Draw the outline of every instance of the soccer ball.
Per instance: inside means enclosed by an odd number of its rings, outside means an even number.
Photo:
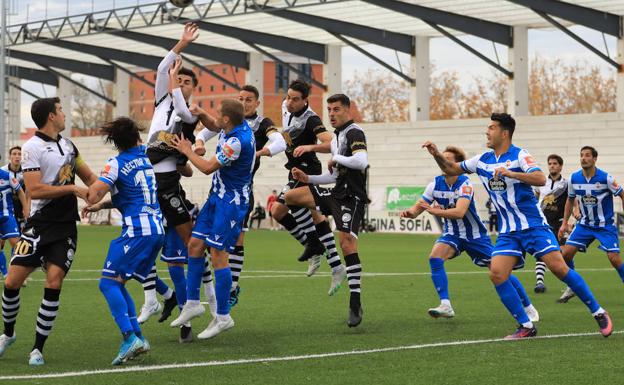
[[[182,8],[184,8],[190,5],[195,1],[193,0],[169,0],[171,4],[172,4],[177,7]]]

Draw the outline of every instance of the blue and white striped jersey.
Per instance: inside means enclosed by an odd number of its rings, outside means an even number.
[[[227,134],[223,130],[219,135],[216,151],[216,158],[222,167],[213,173],[211,194],[215,194],[221,199],[238,205],[245,204],[249,204],[249,200],[252,177],[252,173],[255,161],[255,141],[253,132],[246,122],[234,128]]]
[[[499,233],[507,233],[531,228],[548,226],[544,215],[540,208],[532,186],[516,179],[502,177],[494,178],[494,170],[502,166],[511,171],[528,173],[540,170],[533,158],[527,151],[512,145],[507,152],[497,157],[493,151],[489,151],[462,162],[461,167],[466,173],[476,173],[486,189],[498,213],[498,227]]]
[[[13,196],[12,195],[13,191],[17,191],[21,189],[20,183],[17,179],[12,177],[6,170],[0,168],[0,209],[1,217],[14,216]]]
[[[156,187],[156,181],[153,168],[145,152],[145,146],[136,146],[109,160],[98,179],[111,186],[112,201],[115,208],[119,209],[122,215],[122,236],[130,237],[145,236],[156,234],[164,234],[162,222],[162,216],[157,198]]]
[[[470,240],[480,238],[487,235],[487,231],[478,215],[474,201],[474,188],[468,176],[464,175],[460,175],[451,187],[446,182],[445,177],[442,175],[436,177],[434,181],[427,186],[422,197],[427,203],[432,204],[434,201],[444,209],[454,208],[458,200],[464,198],[469,200],[470,204],[465,216],[461,219],[444,219],[444,228],[443,233],[453,235],[463,239]]]
[[[587,180],[583,174],[583,170],[579,170],[573,173],[570,179],[568,190],[568,196],[575,199],[579,202],[579,206],[581,213],[581,218],[578,222],[584,225],[592,227],[605,227],[614,225],[614,207],[613,196],[618,195],[622,193],[622,187],[618,185],[613,176],[600,169],[596,168],[594,176]]]

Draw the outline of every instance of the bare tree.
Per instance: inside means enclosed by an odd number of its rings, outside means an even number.
[[[409,86],[406,82],[402,81],[386,71],[370,69],[363,73],[356,72],[353,78],[345,83],[345,90],[356,103],[362,116],[363,121],[370,122],[387,122],[406,121],[409,116]]]
[[[77,128],[83,136],[97,135],[98,129],[104,122],[111,119],[112,115],[112,109],[106,102],[81,87],[74,87],[72,105],[72,120],[73,128]],[[79,81],[86,87],[92,88],[97,87],[99,92],[109,97],[112,93],[112,85],[105,86],[99,81],[99,85],[95,84],[88,84],[83,78]]]

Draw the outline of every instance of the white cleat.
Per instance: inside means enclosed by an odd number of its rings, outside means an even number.
[[[162,310],[162,305],[158,301],[156,302],[143,304],[140,314],[137,318],[137,323],[141,324],[145,323],[150,318],[155,315],[159,314]]]
[[[453,318],[455,315],[453,308],[449,305],[443,304],[441,304],[437,307],[428,309],[428,313],[431,317],[436,318]]]
[[[187,323],[192,319],[201,316],[205,311],[205,307],[200,304],[192,305],[187,302],[184,306],[179,316],[173,321],[170,324],[171,327],[179,327]]]
[[[233,320],[230,315],[225,316],[220,316],[212,320],[206,329],[196,336],[199,339],[207,339],[212,338],[219,334],[232,328],[235,324]]]
[[[40,366],[45,364],[42,353],[37,349],[35,349],[29,353],[29,365],[34,366]]]
[[[14,332],[13,336],[9,337],[4,334],[0,335],[0,357],[3,355],[7,348],[15,342],[16,338],[16,334]]]
[[[566,287],[565,291],[563,293],[559,299],[558,298],[557,303],[566,303],[572,298],[576,296],[575,294],[570,287]]]
[[[534,322],[539,322],[540,319],[539,314],[536,308],[535,308],[532,304],[524,308],[525,311],[531,322],[536,323]]]
[[[332,271],[332,280],[330,288],[328,292],[328,296],[333,296],[341,287],[343,282],[346,278],[346,268],[342,264]]]
[[[316,255],[311,257],[308,261],[308,268],[306,274],[307,277],[310,277],[314,275],[318,270],[320,268],[322,256],[320,255]]]

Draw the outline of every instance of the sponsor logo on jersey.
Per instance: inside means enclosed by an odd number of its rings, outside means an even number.
[[[582,200],[583,205],[588,206],[594,206],[598,204],[598,199],[594,196],[590,195],[586,195],[581,198]]]
[[[234,154],[234,149],[227,143],[225,143],[222,148],[222,151],[224,155],[228,158],[231,158]]]
[[[529,155],[524,158],[524,160],[526,163],[528,167],[535,167],[537,164],[532,156]]]
[[[507,186],[506,182],[502,179],[494,178],[492,178],[488,180],[488,186],[490,190],[490,191],[497,192],[501,192],[506,191],[507,187]]]
[[[462,195],[472,195],[473,190],[472,186],[467,185],[463,185],[461,191],[462,191]]]

